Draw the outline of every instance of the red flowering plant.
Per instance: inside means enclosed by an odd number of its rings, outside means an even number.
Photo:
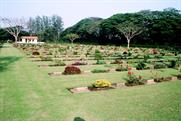
[[[144,78],[143,80],[142,76],[138,76],[138,78],[132,71],[128,71],[128,76],[127,74],[128,78],[126,81],[126,85],[129,86],[142,85],[144,84]]]
[[[64,75],[75,74],[81,74],[81,70],[77,67],[73,66],[67,66],[64,71],[63,73]]]

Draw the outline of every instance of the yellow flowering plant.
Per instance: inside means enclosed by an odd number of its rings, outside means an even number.
[[[107,80],[103,79],[99,80],[97,80],[91,85],[96,88],[100,88],[111,87],[111,83]]]

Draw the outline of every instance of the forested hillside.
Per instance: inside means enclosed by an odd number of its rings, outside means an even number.
[[[145,10],[135,13],[116,14],[112,16],[109,18],[102,20],[104,19],[87,18],[82,20],[73,26],[69,28],[68,28],[62,33],[62,37],[63,36],[70,33],[75,33],[79,35],[81,37],[76,41],[83,42],[93,42],[101,44],[106,44],[110,43],[115,44],[127,44],[126,39],[124,35],[118,30],[117,25],[127,22],[125,23],[133,23],[133,24],[141,27],[142,29],[142,33],[134,37],[131,41],[132,44],[161,44],[161,45],[165,44],[180,45],[181,39],[181,15],[178,10],[169,8],[167,9],[162,10],[164,11],[155,11]]]

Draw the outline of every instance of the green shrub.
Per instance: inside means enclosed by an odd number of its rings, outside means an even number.
[[[128,79],[127,79],[125,84],[128,86],[134,86],[139,85],[143,85],[145,80],[140,76],[137,77],[137,76],[133,74],[134,73],[129,71],[128,74]]]
[[[177,61],[176,60],[172,60],[168,66],[170,68],[175,68],[177,64]]]
[[[92,87],[97,88],[102,88],[111,87],[111,83],[107,80],[101,79],[103,80],[96,80],[92,85]]]
[[[128,68],[123,66],[124,65],[120,65],[114,70],[119,71],[128,71]]]
[[[61,60],[53,60],[55,61],[55,65],[58,66],[65,66],[66,64]]]
[[[150,57],[151,56],[147,55],[142,56],[144,57],[144,62],[147,62],[148,59],[150,59]]]
[[[136,69],[139,70],[145,69],[146,65],[143,61],[139,61],[137,65],[136,64]]]
[[[95,63],[98,64],[106,64],[106,62],[102,60],[99,60]]]
[[[98,60],[96,61],[101,60],[103,59],[103,58],[101,54],[102,53],[95,53],[95,60]]]
[[[155,55],[156,60],[157,59],[161,59],[163,57],[160,55]]]
[[[110,71],[109,69],[94,69],[90,72],[95,73],[106,73]]]
[[[47,56],[47,57],[42,56],[40,57],[41,61],[52,61],[52,58]]]
[[[131,56],[132,54],[129,50],[128,52],[128,56]]]
[[[169,81],[173,78],[169,77],[160,77],[158,78],[154,78],[155,83],[156,82],[160,82]]]
[[[165,65],[167,64],[161,63],[155,63],[154,65],[154,69],[159,69],[168,67]]]
[[[97,49],[96,48],[95,53],[102,53]]]

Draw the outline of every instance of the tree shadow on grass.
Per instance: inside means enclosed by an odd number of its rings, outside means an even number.
[[[22,57],[11,56],[7,56],[5,57],[0,57],[0,72],[2,72],[8,69],[9,65],[21,59]]]
[[[75,117],[73,121],[86,121],[86,120],[80,117]]]

